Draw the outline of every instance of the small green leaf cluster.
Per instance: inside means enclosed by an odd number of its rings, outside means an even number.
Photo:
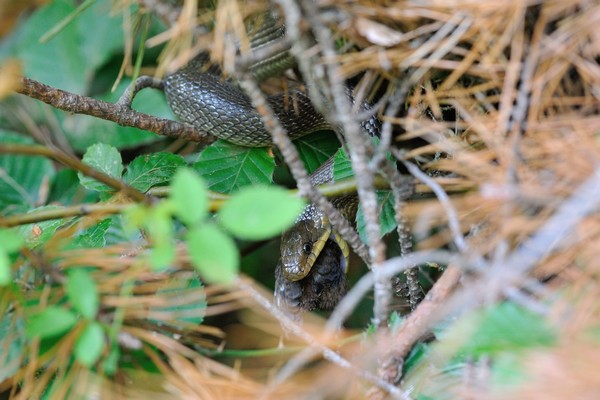
[[[175,217],[187,227],[184,239],[191,262],[207,283],[231,283],[239,272],[240,257],[235,241],[227,232],[238,238],[246,240],[260,240],[269,238],[279,234],[291,225],[304,206],[304,202],[281,188],[272,186],[249,186],[240,190],[223,204],[218,213],[219,224],[209,218],[209,197],[206,183],[190,168],[181,168],[175,175],[170,190],[169,198],[152,207],[140,205],[132,208],[128,213],[129,220],[133,226],[138,226],[146,229],[153,245],[150,261],[155,268],[166,268],[175,259],[175,230],[171,217]]]
[[[12,281],[11,270],[11,256],[19,250],[23,244],[23,241],[22,237],[9,230],[0,230],[0,286],[6,286]]]
[[[128,165],[125,172],[120,152],[113,146],[103,143],[97,143],[87,148],[82,161],[97,170],[117,179],[121,179],[130,186],[142,192],[147,192],[150,188],[168,183],[172,178],[176,170],[185,164],[184,159],[180,156],[170,153],[161,152],[138,156]],[[81,185],[90,190],[102,193],[113,193],[115,189],[90,177],[86,176],[79,172],[78,174]]]
[[[85,163],[110,176],[119,179],[141,191],[146,191],[152,187],[172,180],[168,198],[152,206],[140,205],[132,206],[126,213],[129,228],[144,228],[151,242],[152,246],[148,261],[154,269],[165,269],[174,262],[176,255],[176,227],[172,220],[174,216],[187,227],[184,239],[191,263],[197,268],[203,278],[210,283],[231,283],[239,271],[240,258],[235,241],[225,231],[242,240],[263,240],[279,234],[291,225],[304,206],[304,202],[288,193],[285,189],[275,186],[249,186],[251,179],[235,183],[226,190],[239,189],[236,194],[223,203],[218,213],[219,224],[209,220],[209,195],[207,183],[191,169],[184,167],[185,161],[180,157],[165,152],[139,156],[130,163],[124,175],[122,161],[119,151],[110,145],[96,144],[88,149],[82,159]],[[265,160],[265,149],[243,149],[241,158],[234,161],[240,169],[248,162],[256,165],[260,163],[254,155],[258,154],[258,160]],[[115,189],[79,173],[80,182],[86,188],[110,195]],[[222,141],[201,154],[213,155],[232,146]],[[214,184],[218,178],[218,171],[206,172]],[[227,165],[217,157],[213,164],[208,161],[199,165]]]
[[[95,281],[87,270],[83,268],[76,268],[69,272],[64,288],[71,307],[64,305],[50,305],[41,310],[28,316],[25,330],[27,337],[32,338],[49,339],[63,334],[73,329],[75,325],[79,325],[81,329],[73,330],[76,335],[73,351],[75,359],[85,367],[90,368],[99,360],[106,346],[106,328],[96,320],[99,307],[99,297]]]

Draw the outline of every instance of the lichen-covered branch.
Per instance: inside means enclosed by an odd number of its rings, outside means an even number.
[[[55,88],[29,78],[23,77],[21,84],[17,91],[19,93],[41,101],[51,106],[64,111],[92,116],[117,123],[122,126],[133,127],[155,133],[159,135],[188,140],[201,143],[209,143],[215,140],[210,135],[199,131],[190,125],[171,120],[160,118],[133,110],[127,106],[108,102],[79,95]]]

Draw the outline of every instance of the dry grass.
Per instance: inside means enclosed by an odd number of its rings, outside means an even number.
[[[523,375],[530,377],[525,384],[499,390],[489,381],[489,365],[477,364],[463,369],[452,378],[435,367],[414,372],[400,389],[426,388],[438,398],[591,399],[600,393],[595,371],[600,359],[597,336],[588,333],[600,323],[598,254],[600,249],[600,222],[595,205],[590,212],[572,217],[573,230],[552,236],[539,253],[517,253],[582,189],[581,185],[600,170],[600,3],[588,0],[559,0],[537,1],[415,0],[392,2],[352,1],[319,1],[319,7],[329,12],[328,25],[335,37],[355,46],[335,59],[319,59],[324,64],[336,63],[346,78],[363,72],[367,87],[377,82],[390,93],[405,83],[409,88],[401,111],[381,118],[393,123],[400,149],[406,139],[423,138],[427,144],[406,150],[406,158],[419,158],[421,165],[448,194],[461,233],[465,235],[470,254],[459,254],[458,266],[464,273],[461,287],[449,287],[442,303],[428,313],[424,328],[462,312],[509,297],[533,310],[542,309],[559,336],[557,346],[525,354]],[[22,383],[19,398],[34,398],[41,383],[58,373],[65,385],[54,397],[83,393],[128,398],[361,398],[381,395],[369,391],[378,377],[378,367],[400,336],[384,333],[358,344],[350,332],[327,333],[324,320],[308,315],[299,335],[283,332],[279,323],[294,325],[259,300],[271,296],[257,287],[250,293],[245,278],[234,288],[187,289],[184,295],[156,294],[157,288],[178,290],[176,276],[187,274],[185,254],[179,254],[176,274],[154,274],[135,257],[140,250],[124,247],[55,254],[63,269],[78,265],[94,266],[103,306],[120,314],[124,324],[119,338],[125,351],[143,351],[159,371],[144,371],[140,368],[122,371],[112,381],[81,367],[65,370],[75,330],[52,353],[32,359],[14,378]],[[268,6],[260,2],[220,1],[216,9],[208,8],[195,13],[196,1],[186,0],[182,12],[168,31],[148,41],[152,46],[167,41],[159,72],[179,67],[191,54],[206,50],[228,71],[235,70],[235,38],[244,46],[248,38],[241,22]],[[456,235],[447,228],[453,217],[437,198],[409,201],[405,209],[417,240],[417,250],[428,251],[447,247]],[[219,327],[176,323],[181,316],[163,310],[170,305],[196,301],[206,295],[208,316],[240,311],[240,324],[224,333]],[[201,354],[197,349],[217,349],[227,343],[239,348],[268,350],[264,355],[222,360]],[[520,271],[512,271],[511,255],[535,254]],[[455,353],[459,343],[441,350],[438,367]],[[193,36],[192,29],[214,19],[214,28]],[[36,369],[52,356],[54,362],[37,376]],[[479,256],[487,269],[475,268],[474,257]],[[312,347],[305,361],[295,354]],[[340,359],[329,359],[326,349],[336,351]],[[160,1],[142,1],[159,11]],[[8,299],[0,299],[1,310],[8,308]],[[139,322],[149,318],[158,322],[153,325]],[[174,15],[162,12],[166,21]],[[46,297],[41,303],[57,301]]]

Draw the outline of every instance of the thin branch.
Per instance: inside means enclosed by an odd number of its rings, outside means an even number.
[[[412,348],[430,329],[440,316],[441,307],[447,300],[459,283],[461,275],[461,269],[455,265],[450,265],[434,285],[425,298],[411,314],[407,316],[397,334],[391,335],[388,340],[380,341],[386,344],[387,351],[385,356],[386,362],[382,363],[383,370],[378,374],[385,376],[386,380],[391,383],[398,383],[401,378],[401,374],[404,361]],[[385,393],[378,388],[374,388],[375,391],[369,393],[369,399],[385,398]]]
[[[175,121],[156,117],[135,111],[128,107],[79,95],[55,88],[37,81],[23,77],[17,92],[43,102],[61,110],[74,113],[88,115],[114,122],[122,126],[133,127],[165,136],[203,143],[210,143],[215,139],[206,133],[198,131],[193,126]]]
[[[299,192],[307,198],[328,216],[333,226],[363,260],[368,263],[369,257],[366,247],[352,226],[330,202],[316,189],[311,185],[309,176],[300,158],[297,150],[284,129],[274,115],[256,81],[252,75],[245,73],[239,79],[240,85],[251,99],[252,103],[261,116],[266,128],[272,135],[273,141],[280,151],[293,176],[297,183]]]
[[[401,256],[408,257],[412,251],[412,237],[410,228],[404,214],[405,212],[406,201],[415,191],[414,184],[410,178],[402,177],[395,165],[385,156],[390,150],[391,146],[391,142],[387,140],[382,140],[376,151],[371,161],[373,169],[381,169],[386,177],[390,185],[394,199],[394,216],[397,226],[398,240]],[[408,299],[411,311],[415,309],[417,304],[423,299],[423,290],[420,285],[418,278],[419,270],[418,265],[403,272],[405,276],[408,289]],[[391,129],[386,130],[391,134]],[[379,160],[378,164],[374,163]]]
[[[469,250],[469,247],[462,234],[462,231],[457,213],[451,202],[449,197],[440,185],[411,162],[405,160],[401,152],[395,149],[392,152],[397,159],[403,164],[412,175],[431,188],[446,213],[448,219],[448,223],[452,236],[454,244],[459,251],[466,254]]]
[[[120,191],[135,201],[146,203],[150,202],[151,198],[138,190],[126,184],[122,181],[114,178],[85,164],[77,158],[57,149],[36,145],[4,144],[0,144],[0,154],[23,154],[44,156],[55,160],[87,176],[97,180],[111,187],[116,191]]]
[[[381,274],[386,277],[389,278],[396,274],[404,271],[410,268],[414,265],[429,262],[435,262],[441,264],[448,264],[452,262],[463,262],[467,265],[467,261],[453,253],[446,251],[437,250],[433,251],[422,251],[411,253],[411,257],[394,257],[384,262],[381,267]],[[361,300],[371,289],[374,283],[374,271],[370,271],[361,278],[338,304],[328,320],[326,327],[327,333],[332,333],[340,329],[343,323],[353,311]]]
[[[130,204],[101,203],[102,204],[84,204],[54,209],[44,209],[22,214],[13,215],[6,217],[0,217],[0,226],[7,227],[11,227],[57,219],[67,218],[77,216],[84,216],[93,214],[100,215],[108,215],[117,214],[123,212]]]
[[[348,370],[359,377],[371,383],[382,390],[398,398],[405,399],[411,399],[409,395],[398,388],[385,382],[369,372],[357,368],[351,362],[323,344],[300,326],[289,318],[286,314],[258,292],[251,284],[242,279],[238,279],[237,286],[244,290],[248,295],[262,307],[277,319],[284,328],[291,333],[300,338],[310,345],[318,349],[325,359],[342,368]]]
[[[361,278],[344,297],[338,304],[330,316],[325,326],[324,334],[322,340],[326,341],[333,335],[340,330],[345,320],[350,316],[364,296],[372,289],[375,281],[374,275],[374,271],[370,271]],[[408,270],[413,267],[415,263],[436,262],[443,264],[447,264],[456,259],[454,253],[439,251],[424,251],[412,253],[410,257],[396,257],[388,260],[380,266],[380,273],[389,279],[392,276],[401,272]],[[298,371],[317,354],[316,349],[307,348],[289,360],[279,371],[277,375],[277,380],[281,381],[285,380],[293,375]]]
[[[375,270],[385,259],[386,247],[380,235],[379,214],[379,209],[373,185],[374,172],[368,166],[368,154],[372,153],[371,144],[367,136],[362,132],[359,124],[353,116],[352,107],[339,66],[335,60],[337,55],[330,29],[320,20],[320,12],[314,3],[306,1],[300,2],[301,8],[291,1],[281,2],[286,12],[286,18],[290,12],[297,15],[305,13],[309,25],[313,33],[319,42],[319,46],[326,61],[325,71],[319,71],[320,65],[307,75],[315,75],[322,74],[326,85],[314,86],[324,88],[330,91],[333,101],[333,109],[327,107],[322,110],[325,115],[335,126],[339,125],[349,146],[351,161],[358,185],[358,195],[364,213],[370,260],[372,260],[371,268]],[[382,279],[377,279],[375,290],[374,321],[376,325],[383,325],[387,319],[391,297],[391,281]],[[301,35],[298,30],[295,35]]]
[[[49,220],[88,215],[95,214],[109,215],[122,213],[130,205],[126,204],[117,204],[104,203],[100,204],[84,204],[76,205],[54,209],[47,209],[9,216],[0,219],[0,226],[9,227],[41,222]],[[327,197],[336,197],[347,194],[356,193],[356,183],[354,179],[350,179],[330,184],[326,184],[318,186],[323,195]],[[219,210],[229,196],[214,192],[209,191],[209,210],[215,212]],[[152,188],[148,192],[149,195],[160,197],[166,197],[169,192],[169,186]],[[389,188],[387,182],[380,180],[375,180],[379,188]],[[290,190],[291,193],[296,192],[296,190]]]

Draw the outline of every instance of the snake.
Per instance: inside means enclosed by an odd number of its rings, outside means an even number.
[[[332,308],[347,289],[345,274],[348,266],[349,249],[347,244],[333,228],[326,215],[313,204],[309,204],[297,219],[292,227],[283,234],[280,247],[281,257],[276,268],[275,296],[279,304],[307,310]],[[165,77],[163,86],[169,106],[179,119],[215,136],[238,145],[250,147],[272,146],[271,134],[265,128],[261,116],[253,106],[250,99],[233,79],[224,77],[220,68],[210,63],[209,56],[203,52],[179,70]],[[268,96],[267,101],[279,122],[293,140],[317,131],[332,130],[332,126],[314,107],[308,95],[298,89],[290,89],[285,93]],[[258,81],[279,74],[295,65],[295,59],[285,50],[267,59],[261,60],[248,68]],[[285,27],[267,15],[264,23],[251,38],[251,47],[255,52],[285,37]],[[355,195],[346,195],[332,200],[335,205],[349,221],[353,221],[356,213],[358,201]],[[313,185],[333,182],[333,158],[331,158],[309,176]],[[377,130],[378,122],[374,116],[361,124],[366,131],[372,134]],[[295,107],[289,107],[286,96],[294,99]]]

